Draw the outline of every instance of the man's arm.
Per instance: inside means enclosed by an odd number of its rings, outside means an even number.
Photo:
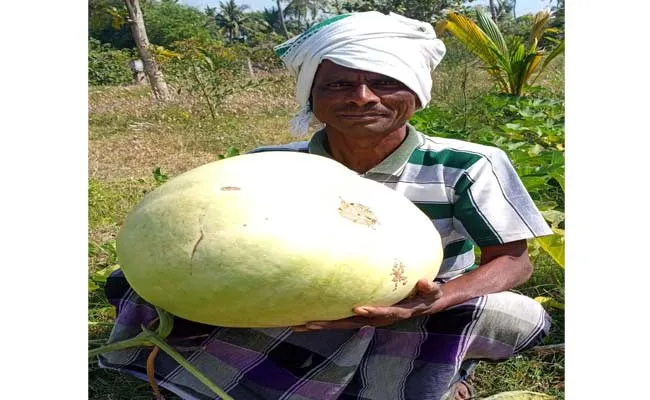
[[[491,293],[506,291],[525,283],[532,276],[533,268],[528,256],[526,239],[513,242],[490,246],[481,248],[480,267],[440,286],[443,293],[441,298],[434,303],[431,308],[431,313],[437,312],[475,297]]]
[[[509,290],[525,282],[530,278],[533,269],[528,256],[526,239],[513,242],[485,247],[481,248],[480,267],[442,285],[435,284],[427,279],[422,279],[418,282],[416,295],[395,305],[387,307],[360,307],[354,310],[358,316],[335,321],[315,321],[299,327],[293,327],[297,331],[304,331],[328,329],[356,329],[366,326],[382,326],[392,324],[404,319],[436,313],[472,298],[487,294]]]

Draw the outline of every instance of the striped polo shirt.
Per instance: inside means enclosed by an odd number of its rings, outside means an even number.
[[[400,146],[379,164],[360,176],[379,182],[403,194],[431,219],[441,236],[444,249],[444,257],[438,279],[449,279],[476,267],[474,246],[482,247],[548,235],[552,232],[526,190],[504,151],[494,147],[457,140],[426,136],[407,124],[407,136]],[[327,149],[327,135],[323,129],[315,133],[310,141],[296,142],[280,146],[269,146],[256,149],[252,152],[284,150],[306,152],[332,158]]]

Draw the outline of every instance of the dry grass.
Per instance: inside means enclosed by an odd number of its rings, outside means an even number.
[[[280,143],[296,140],[287,133],[288,122],[296,107],[290,96],[294,86],[283,84],[279,78],[262,80],[258,86],[225,99],[216,120],[211,119],[204,104],[196,99],[181,95],[169,104],[157,104],[152,100],[147,86],[91,89],[89,99],[89,177],[102,180],[115,181],[150,177],[152,170],[159,167],[173,176],[202,164],[215,160],[231,145],[244,152],[260,145]]]

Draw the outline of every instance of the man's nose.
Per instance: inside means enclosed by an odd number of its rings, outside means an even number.
[[[357,106],[361,106],[365,105],[369,103],[378,103],[380,100],[378,96],[365,84],[360,84],[355,86],[349,97],[349,101],[353,103]]]

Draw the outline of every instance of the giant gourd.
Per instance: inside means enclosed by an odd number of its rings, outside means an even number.
[[[392,305],[413,293],[416,282],[421,278],[434,279],[442,261],[441,239],[432,222],[406,197],[380,183],[364,178],[336,161],[320,156],[295,152],[273,151],[236,156],[204,165],[177,176],[147,194],[128,215],[117,237],[118,260],[128,282],[143,299],[181,318],[211,325],[234,327],[274,327],[299,325],[308,321],[340,319],[353,315],[352,308],[363,305]]]

